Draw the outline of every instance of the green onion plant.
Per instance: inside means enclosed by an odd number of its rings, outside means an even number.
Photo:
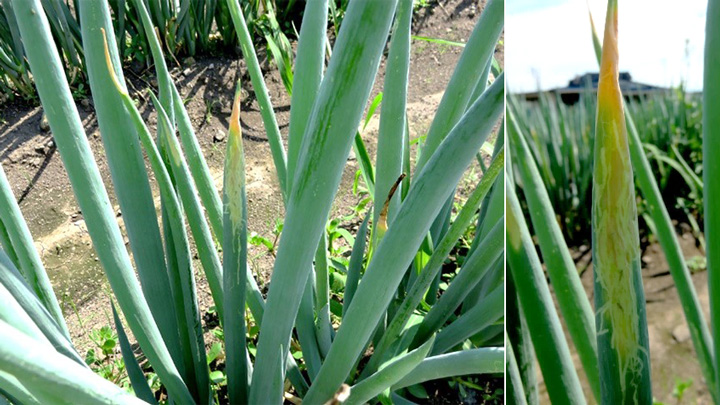
[[[503,27],[503,0],[489,0],[463,50],[415,166],[411,161],[406,109],[413,0],[349,2],[326,67],[328,1],[306,1],[294,68],[286,67],[293,77],[290,127],[286,144],[278,126],[253,44],[246,12],[236,0],[206,2],[226,11],[245,60],[268,138],[286,212],[267,297],[261,292],[247,263],[248,211],[238,85],[229,124],[222,193],[214,187],[182,99],[169,74],[166,57],[175,51],[167,38],[169,24],[182,24],[166,14],[175,2],[79,0],[76,4],[85,63],[111,176],[129,242],[127,249],[75,106],[44,1],[9,1],[28,66],[96,251],[114,295],[113,317],[134,396],[93,374],[77,354],[45,272],[4,175],[0,177],[0,295],[0,398],[15,403],[129,403],[158,401],[129,343],[130,332],[161,382],[168,401],[176,403],[281,403],[288,398],[309,404],[406,402],[417,385],[429,380],[474,374],[502,374],[504,369],[503,206],[504,137],[490,138],[504,111],[504,76],[492,67],[492,56]],[[326,225],[348,156],[353,146],[362,161],[363,178],[373,190],[375,212],[368,213],[355,238],[345,275],[330,265]],[[158,92],[149,92],[157,117],[157,130],[152,133],[127,89],[123,71],[117,6],[137,9],[136,29],[145,35],[158,80]],[[228,398],[219,399],[212,383],[195,281],[200,271],[207,280],[223,331]],[[357,130],[390,35],[381,113],[378,151],[374,167]],[[493,156],[465,203],[451,216],[456,189],[487,141]],[[345,279],[344,301],[338,306],[330,291],[331,277]],[[247,324],[249,318],[260,328],[257,342],[249,340]],[[161,200],[160,215],[155,212],[152,178]],[[207,23],[212,13],[190,15]],[[459,240],[471,235],[466,247],[458,251]],[[293,357],[291,349],[299,345],[302,355]]]
[[[714,343],[719,337],[716,331],[711,335],[701,307],[649,158],[659,156],[655,149],[644,147],[641,140],[652,136],[652,126],[636,127],[633,115],[643,110],[626,106],[617,84],[618,71],[617,24],[618,1],[609,0],[604,40],[602,44],[593,29],[593,43],[600,65],[601,78],[597,95],[592,178],[592,238],[595,304],[593,309],[581,284],[561,227],[556,218],[559,210],[548,191],[555,186],[550,182],[540,145],[531,142],[534,138],[523,132],[533,127],[523,120],[522,109],[512,103],[508,112],[508,132],[511,148],[511,180],[508,187],[508,265],[511,270],[508,282],[508,337],[512,353],[507,359],[509,391],[517,403],[538,403],[539,397],[534,368],[536,358],[552,403],[583,403],[594,400],[599,403],[652,403],[650,358],[639,256],[637,209],[633,180],[644,200],[644,215],[665,254],[689,328],[690,334],[705,381],[713,398],[718,399],[717,366]],[[701,169],[704,181],[700,183],[687,172],[687,177],[702,193],[705,206],[705,237],[712,236],[712,218],[708,218],[711,162],[703,161]],[[589,398],[582,392],[557,315],[562,317],[577,353],[590,389]],[[717,33],[716,24],[720,19],[717,4],[710,0],[708,11],[708,39]],[[706,70],[703,109],[710,112],[712,90],[718,81]],[[703,153],[709,156],[713,121],[703,114]],[[575,167],[552,166],[552,173],[579,171],[585,177],[591,166],[586,163]],[[719,47],[710,40],[706,44],[706,68],[712,72],[714,51]],[[557,300],[558,314],[545,283],[543,261]],[[678,160],[678,167],[697,176],[697,170]],[[521,204],[525,204],[534,234],[530,232]],[[706,243],[709,263],[716,250],[711,243]],[[710,294],[713,298],[713,269],[709,266]],[[578,153],[585,153],[586,148],[562,145]],[[716,317],[718,305],[711,301],[711,314]],[[538,242],[543,262],[535,249],[534,240]]]
[[[238,44],[229,8],[223,0],[187,0],[183,1],[161,0],[144,1],[144,10],[131,0],[108,0],[109,11],[113,17],[112,29],[117,39],[116,44],[121,61],[130,60],[150,67],[153,59],[150,50],[152,46],[142,14],[147,13],[153,23],[150,32],[158,31],[159,39],[165,46],[164,54],[175,59],[209,53],[226,52],[235,48]],[[242,2],[242,10],[247,17],[247,27],[255,44],[265,45],[268,56],[277,67],[288,93],[292,90],[292,63],[293,53],[288,37],[293,34],[293,19],[301,10],[300,4],[292,0],[251,0]],[[82,27],[81,0],[46,0],[41,2],[48,21],[52,37],[59,46],[62,64],[69,82],[78,97],[84,97],[88,76],[88,65],[92,63],[85,56],[85,42],[92,39],[85,39]],[[0,94],[4,95],[3,100],[17,95],[26,99],[32,99],[37,97],[13,7],[14,0],[3,0],[0,4]]]

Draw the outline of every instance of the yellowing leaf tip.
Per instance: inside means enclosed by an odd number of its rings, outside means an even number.
[[[114,84],[119,92],[124,95],[127,95],[127,91],[124,88],[120,83],[115,73],[115,72],[110,54],[109,49],[106,32],[105,32],[104,28],[100,28],[101,32],[103,36],[103,40],[104,50],[106,62],[110,76]]]
[[[229,131],[231,135],[234,134],[240,135],[241,131],[239,119],[240,111],[241,86],[238,80],[234,97],[232,112],[230,119],[230,124]]]

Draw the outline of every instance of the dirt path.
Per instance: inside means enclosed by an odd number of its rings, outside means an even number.
[[[90,346],[87,334],[92,327],[112,324],[108,302],[111,293],[93,249],[60,157],[42,120],[42,108],[16,104],[0,106],[0,163],[6,172],[45,264],[57,295],[63,304],[75,343],[82,352]],[[276,222],[284,215],[269,146],[244,63],[237,58],[199,58],[171,68],[181,94],[187,101],[187,108],[202,149],[219,187],[224,159],[224,135],[227,130],[235,84],[240,77],[244,86],[241,119],[248,172],[249,231],[270,238]],[[461,48],[413,40],[408,105],[411,134],[413,138],[423,135],[428,127],[461,52]],[[476,0],[451,0],[442,2],[442,6],[419,9],[415,16],[413,34],[465,43],[485,2]],[[91,97],[77,103],[95,157],[122,226],[122,216],[117,207]],[[279,76],[266,61],[261,61],[266,72],[265,77],[282,135],[287,136],[290,102]],[[359,200],[350,190],[358,163],[350,157],[333,209],[333,216],[348,215]],[[251,245],[252,266],[262,286],[269,277],[274,258],[264,250]],[[155,84],[150,72],[125,72],[132,90],[142,90]],[[371,156],[375,154],[378,119],[376,115],[362,134]],[[198,285],[198,295],[204,311],[211,303],[209,289],[201,276]],[[156,116],[146,98],[140,108],[153,132],[156,126]],[[381,91],[384,75],[383,60],[371,97]],[[495,57],[503,64],[503,51],[500,45]]]

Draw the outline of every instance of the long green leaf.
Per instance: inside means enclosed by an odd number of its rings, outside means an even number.
[[[438,302],[433,305],[421,324],[415,337],[415,344],[422,342],[440,328],[461,304],[470,291],[490,269],[496,260],[502,255],[504,242],[503,233],[506,226],[502,217],[492,229],[486,238],[474,252],[467,257],[457,276],[453,280],[443,294]],[[482,305],[478,303],[475,307]]]
[[[353,150],[356,155],[360,168],[360,170],[368,190],[370,197],[374,199],[375,193],[375,174],[368,151],[362,138],[359,132],[357,132],[354,139]]]
[[[504,310],[504,285],[499,285],[481,301],[445,327],[437,334],[436,343],[431,354],[437,355],[450,351],[453,348],[497,321],[503,316]]]
[[[38,341],[14,328],[5,322],[0,320],[0,369],[0,373],[9,373],[23,383],[29,391],[39,393],[49,403],[63,404],[84,403],[131,404],[145,404],[110,382],[97,375],[92,371],[57,353],[50,347],[40,345]]]
[[[468,82],[476,83],[483,74],[487,62],[492,54],[504,24],[504,1],[491,1],[487,3],[462,55],[446,88],[422,149],[415,170],[419,172],[472,102],[474,86],[467,86]],[[452,204],[452,195],[447,201],[441,215],[437,217],[431,231],[432,240],[439,240],[448,225]],[[428,295],[428,300],[431,304],[435,299],[440,281],[438,277],[434,282]],[[475,300],[479,299],[482,288],[476,288]]]
[[[203,266],[218,314],[224,320],[224,308],[222,282],[222,266],[219,255],[201,204],[186,161],[179,143],[172,130],[169,117],[151,91],[151,98],[158,110],[159,138],[163,139],[173,178],[176,183],[178,194],[186,210],[189,225],[192,231],[200,260]]]
[[[167,303],[173,301],[167,271],[157,271],[166,267],[162,242],[152,195],[135,126],[127,126],[130,117],[118,93],[107,89],[115,87],[105,59],[105,40],[114,66],[120,66],[110,13],[107,4],[101,1],[84,0],[79,4],[83,35],[83,45],[87,55],[86,64],[99,126],[114,186],[143,291],[153,316],[175,362],[179,361],[180,355],[177,320],[174,312],[168,312]],[[115,70],[114,77],[123,84],[124,78],[121,70]]]
[[[517,296],[524,315],[548,393],[553,404],[574,404],[586,402],[570,355],[570,351],[562,330],[541,265],[533,244],[512,184],[508,182],[506,186],[507,194],[506,222],[507,230],[507,259],[517,291]]]
[[[332,348],[319,374],[308,393],[306,400],[318,402],[326,400],[338,389],[358,357],[397,289],[418,248],[427,234],[433,221],[469,164],[501,115],[504,95],[504,82],[501,77],[481,96],[456,125],[433,157],[417,176],[394,221],[390,225],[387,232],[380,243],[366,272],[351,305],[337,334]]]
[[[294,181],[296,168],[305,131],[322,78],[324,63],[324,56],[328,8],[327,0],[309,1],[305,6],[295,61],[295,67],[291,103],[288,140],[287,177],[291,183],[289,187],[291,188]]]
[[[41,390],[34,389],[32,393],[11,373],[0,371],[0,383],[2,386],[2,395],[15,404],[22,404],[26,403],[31,404],[39,404],[43,401],[51,403],[52,397],[45,397],[43,392],[38,392]]]
[[[152,23],[145,7],[141,2],[135,2],[143,24],[155,63],[159,86],[159,102],[151,94],[158,110],[159,146],[172,177],[176,184],[179,197],[187,211],[188,223],[193,234],[200,260],[203,266],[220,319],[224,320],[224,302],[222,286],[222,267],[214,240],[200,200],[204,196],[209,211],[210,222],[215,228],[215,234],[218,239],[222,238],[217,196],[197,144],[183,104],[179,102],[179,94],[173,83],[163,56],[159,39],[153,30]],[[188,277],[192,273],[191,264],[186,261],[184,245],[177,251],[180,274],[184,281],[176,280],[177,295],[181,296],[185,315],[179,320],[186,325],[190,350],[183,353],[193,366],[188,365],[187,372],[194,368],[195,384],[200,389],[196,395],[200,398],[206,398],[208,380],[206,370],[201,369],[205,354],[201,347],[202,335],[199,331],[200,325],[196,315],[197,311],[194,279]],[[167,191],[162,197],[163,207],[163,219],[173,221],[170,225],[165,220],[164,225],[170,236],[165,238],[168,251],[173,249],[173,243],[186,244],[186,235],[177,226],[183,223],[176,219],[169,219],[168,209],[183,209],[175,206],[176,202],[168,200],[171,192]],[[190,160],[193,171],[186,160],[175,134],[175,110],[180,111],[180,125],[181,139],[190,153]],[[169,260],[171,270],[173,262],[171,256]],[[179,237],[182,241],[174,241]]]
[[[367,213],[359,229],[352,250],[348,267],[348,273],[345,285],[345,289],[343,299],[343,317],[346,313],[351,303],[358,286],[363,268],[363,260],[365,256],[365,249],[370,213]]]
[[[173,84],[172,89],[174,100],[173,104],[177,119],[178,131],[180,135],[180,140],[187,156],[188,165],[196,186],[201,201],[204,207],[207,211],[209,222],[216,238],[222,242],[222,204],[217,189],[216,189],[207,163],[203,155],[187,111],[183,103],[177,87]]]
[[[355,2],[350,4],[336,45],[336,49],[320,88],[306,131],[299,160],[295,183],[288,203],[286,219],[275,264],[263,322],[265,329],[260,334],[250,397],[250,403],[266,403],[279,401],[282,393],[271,390],[271,384],[282,371],[274,368],[280,347],[288,348],[292,327],[310,270],[310,263],[325,224],[356,130],[376,72],[392,18],[395,1],[387,2]]]
[[[245,188],[245,168],[244,155],[239,117],[240,111],[240,91],[242,86],[238,83],[234,99],[227,144],[225,167],[223,199],[224,205],[224,241],[223,283],[225,294],[225,309],[224,328],[227,358],[226,372],[228,376],[228,397],[231,403],[247,403],[249,383],[249,374],[248,370],[245,319],[245,301],[247,269],[247,202]]]
[[[113,318],[120,345],[122,357],[124,361],[125,369],[131,382],[134,393],[137,397],[150,404],[156,404],[157,402],[142,370],[139,365],[126,334],[121,321],[113,304],[111,303]]]
[[[470,103],[474,102],[482,93],[486,88],[488,84],[488,80],[490,71],[494,61],[495,61],[492,55],[488,61],[486,66],[480,75],[477,84],[476,84],[470,99]]]
[[[288,187],[288,194],[292,190],[298,158],[313,104],[317,95],[323,73],[324,61],[324,51],[326,39],[327,5],[327,0],[321,0],[306,3],[298,44],[293,84],[288,141],[287,176],[289,182]],[[319,369],[321,360],[313,308],[313,281],[310,277],[301,303],[296,323],[296,327],[304,358],[310,377],[314,378]],[[322,324],[329,328],[329,321]],[[323,248],[318,244],[318,251]]]
[[[316,336],[321,355],[325,358],[332,342],[332,327],[330,319],[330,290],[329,279],[328,246],[327,234],[322,234],[316,251],[314,263],[315,283],[315,299],[316,329]]]
[[[5,254],[0,249],[0,285],[7,289],[12,297],[54,347],[59,352],[80,364],[85,365],[84,361],[78,354],[72,344],[71,340],[65,335],[60,327],[55,320],[39,300],[26,281]]]
[[[717,205],[720,200],[720,185],[717,180],[720,173],[720,162],[714,159],[714,153],[720,149],[720,117],[715,113],[720,99],[720,82],[717,75],[720,56],[720,3],[716,0],[709,0],[707,9],[705,47],[703,101],[703,152],[703,176],[704,188],[703,192],[705,236],[708,248],[707,255],[708,280],[712,326],[714,340],[715,356],[713,365],[715,373],[714,387],[709,384],[715,399],[720,398],[720,382],[718,377],[720,368],[720,360],[716,357],[720,346],[720,249],[717,241],[720,233],[720,214],[717,209]],[[698,319],[691,320],[688,316],[688,321],[691,332],[706,325],[697,324]],[[701,361],[706,359],[701,353]],[[694,331],[693,336],[700,333]]]
[[[402,171],[403,140],[407,117],[406,112],[408,78],[409,74],[410,32],[413,10],[413,0],[400,0],[397,7],[396,19],[389,50],[383,89],[383,101],[381,107],[377,144],[375,190],[381,201],[388,196],[391,189]],[[390,199],[387,214],[388,222],[393,219],[400,205],[401,198]],[[377,224],[382,210],[374,210],[373,224]]]
[[[390,399],[394,405],[416,405],[418,404],[404,397],[399,395],[395,392],[391,392]]]
[[[35,323],[31,317],[25,311],[22,306],[12,294],[10,290],[3,285],[0,285],[0,298],[4,304],[0,308],[0,319],[19,331],[27,335],[36,341],[39,346],[53,348],[52,344],[50,341]]]
[[[288,191],[287,168],[286,155],[273,109],[251,38],[243,13],[237,0],[226,0],[241,48],[258,102],[266,133],[268,137],[281,191],[283,196],[283,200],[287,202]]]
[[[384,334],[374,349],[374,354],[365,369],[373,370],[378,364],[387,349],[400,335],[407,322],[415,309],[421,302],[428,288],[439,272],[444,261],[464,231],[469,226],[478,207],[504,168],[504,152],[500,152],[486,172],[478,185],[466,202],[465,205],[444,237],[436,247],[427,263],[418,276],[407,295],[393,317]]]
[[[357,404],[364,404],[390,387],[412,372],[426,357],[433,346],[434,338],[431,338],[421,346],[414,350],[398,357],[387,364],[382,369],[361,382],[351,387],[350,395],[344,403],[348,405]]]
[[[474,374],[492,374],[503,373],[504,369],[504,348],[478,348],[429,357],[424,360],[409,374],[397,383],[390,389],[396,390],[427,381],[444,378],[452,376],[458,376]]]
[[[416,171],[420,171],[429,160],[444,139],[466,110],[474,89],[472,85],[468,85],[468,77],[474,83],[481,74],[494,50],[504,24],[504,0],[489,0],[486,5],[465,47],[452,76],[445,90],[434,119],[431,125],[424,145],[416,166]]]
[[[5,405],[10,405],[14,403],[20,403],[20,401],[14,398],[4,390],[0,389],[0,404]]]
[[[535,356],[526,321],[523,315],[519,304],[514,280],[511,272],[509,270],[506,279],[506,306],[505,325],[507,332],[506,344],[512,348],[516,360],[525,397],[525,402],[531,405],[535,405],[539,403],[538,396],[538,386]]]
[[[597,347],[594,317],[591,306],[580,280],[579,275],[564,239],[548,195],[533,159],[518,126],[512,111],[508,109],[508,133],[515,159],[518,177],[521,181],[532,221],[561,313],[566,322],[570,336],[576,348],[596,400],[600,399],[600,385],[597,354]]]
[[[2,248],[8,257],[10,261],[14,264],[16,268],[20,267],[19,259],[12,244],[11,240],[6,228],[0,218],[0,248]],[[2,171],[2,167],[0,165],[0,171]]]
[[[164,59],[160,43],[156,35],[149,15],[144,5],[140,2],[135,2],[145,31],[155,65],[156,74],[158,78],[159,96],[160,101],[168,117],[171,128],[175,127],[175,120],[177,115],[180,139],[188,155],[188,166],[201,200],[208,211],[209,220],[215,235],[219,241],[222,237],[222,211],[219,196],[213,182],[206,162],[201,152],[188,115],[176,86],[173,82]],[[165,153],[165,143],[161,142],[161,150]]]
[[[508,404],[527,405],[527,402],[519,369],[511,344],[509,344],[509,339],[506,334],[505,339],[506,343],[506,400]]]
[[[19,269],[30,286],[57,323],[64,335],[69,339],[69,333],[59,305],[53,291],[52,286],[34,244],[32,237],[7,180],[4,170],[0,167],[0,221],[7,232],[12,248],[10,252],[16,256],[20,265]]]
[[[171,124],[173,128],[175,122],[174,115],[172,87],[173,85],[169,71],[165,62],[161,44],[158,36],[159,32],[156,32],[153,23],[143,0],[133,0],[133,4],[138,12],[152,56],[155,63],[155,69],[158,82],[159,96],[162,105],[168,115]],[[163,29],[165,25],[156,20],[159,31]],[[150,7],[152,11],[152,2]],[[152,13],[157,16],[156,12]]]
[[[478,219],[476,234],[470,249],[471,251],[477,249],[481,241],[483,241],[496,222],[504,214],[505,196],[505,189],[500,185],[504,184],[505,178],[505,173],[501,172],[490,193],[485,199],[482,204]],[[501,274],[494,274],[494,277],[489,277],[483,278],[479,284],[472,289],[463,308],[469,308],[473,306],[484,297],[484,293],[493,288],[491,284],[497,282]],[[499,135],[498,142],[502,139]]]
[[[47,20],[37,0],[14,3],[14,10],[23,39],[27,58],[34,76],[39,95],[46,112],[52,131],[79,204],[87,224],[88,230],[109,281],[136,337],[171,395],[179,401],[192,401],[192,397],[174,365],[148,307],[134,274],[129,256],[127,252],[97,166],[94,160],[76,108],[73,102],[67,82],[61,67],[61,61],[50,34]]]
[[[120,83],[114,80],[115,85],[139,135],[158,183],[164,206],[164,213],[169,232],[165,238],[169,240],[167,246],[173,249],[167,253],[176,265],[170,274],[174,301],[179,329],[184,365],[182,371],[198,398],[205,398],[209,385],[209,377],[206,365],[202,326],[200,322],[189,245],[182,214],[182,209],[179,199],[174,190],[170,176],[150,133],[134,103]],[[108,69],[112,71],[112,63],[107,52]]]
[[[308,374],[311,380],[315,378],[320,368],[322,362],[316,333],[313,295],[314,293],[314,277],[309,277],[302,298],[299,308],[296,323],[296,328],[300,345],[302,350],[303,360],[307,368]]]
[[[209,372],[206,366],[203,332],[198,309],[194,276],[191,261],[189,244],[182,212],[182,207],[173,187],[168,169],[163,162],[157,147],[135,104],[121,83],[112,74],[113,83],[130,115],[135,128],[145,149],[151,166],[157,180],[164,207],[164,212],[168,232],[165,238],[169,240],[167,246],[172,248],[168,253],[169,262],[174,260],[175,266],[171,268],[170,276],[183,356],[182,371],[186,381],[197,398],[206,398],[209,390]],[[109,72],[114,72],[112,61],[106,46],[106,61]]]

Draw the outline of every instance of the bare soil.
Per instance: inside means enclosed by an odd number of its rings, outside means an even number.
[[[112,293],[94,251],[60,156],[42,120],[42,107],[15,102],[0,107],[0,162],[8,177],[65,312],[74,342],[82,354],[92,347],[88,334],[94,328],[112,324],[109,302]],[[181,67],[170,61],[172,73],[183,97],[197,136],[217,185],[221,185],[224,154],[224,135],[227,131],[235,83],[240,79],[243,87],[241,122],[246,154],[249,212],[249,230],[272,240],[275,222],[283,218],[284,211],[268,142],[261,117],[243,61],[238,57],[206,57],[183,61]],[[462,50],[458,47],[413,40],[408,98],[408,113],[411,136],[416,138],[425,134]],[[416,11],[412,34],[460,42],[466,42],[485,3],[479,0],[448,0]],[[117,208],[91,95],[77,104],[91,147],[122,227],[122,214]],[[259,50],[261,62],[282,135],[287,136],[290,101],[278,74]],[[140,109],[153,132],[156,127],[156,115],[144,90],[156,87],[152,69],[138,70],[128,68],[124,71],[131,90],[140,101]],[[351,153],[331,214],[335,217],[350,214],[358,199],[351,190],[358,164]],[[251,264],[262,288],[269,280],[274,258],[265,249],[251,246]],[[376,114],[362,134],[371,157],[375,156],[378,119]],[[203,312],[212,304],[208,287],[203,275],[198,275],[198,296]],[[382,89],[385,65],[383,60],[370,100]],[[502,66],[504,52],[501,44],[494,54]],[[469,181],[477,181],[477,171],[471,171]],[[195,271],[203,273],[199,263]]]

